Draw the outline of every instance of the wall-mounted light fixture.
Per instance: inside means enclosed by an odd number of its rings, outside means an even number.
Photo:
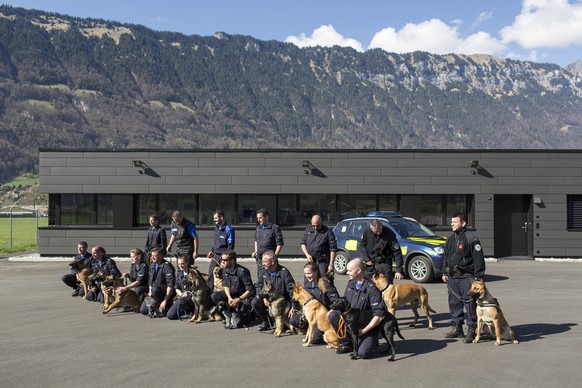
[[[133,160],[133,166],[139,169],[139,171],[138,169],[139,174],[143,175],[145,170],[147,167],[147,166],[143,161],[139,160]]]
[[[471,169],[471,174],[476,175],[477,173],[477,171],[480,167],[479,162],[478,160],[471,160],[469,163],[469,165],[472,170]]]
[[[312,166],[309,160],[303,160],[302,163],[302,167],[305,169],[304,172],[306,175],[310,175],[311,173]]]

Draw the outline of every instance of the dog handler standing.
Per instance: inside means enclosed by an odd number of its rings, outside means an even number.
[[[471,278],[481,279],[485,272],[485,265],[484,256],[481,244],[477,237],[466,229],[467,219],[465,213],[455,213],[451,219],[451,226],[454,233],[446,240],[442,279],[448,286],[448,300],[453,326],[452,330],[446,334],[445,338],[464,338],[463,342],[471,343],[475,337],[476,325],[477,321],[475,300],[469,297],[467,293],[471,287]],[[463,323],[464,313],[465,309],[467,316],[467,332],[466,337],[463,331]]]

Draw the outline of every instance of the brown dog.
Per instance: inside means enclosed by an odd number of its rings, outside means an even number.
[[[392,284],[388,285],[388,280],[384,274],[377,271],[372,276],[372,280],[376,286],[382,293],[382,295],[389,312],[394,315],[397,308],[410,303],[410,305],[415,317],[413,322],[408,326],[414,327],[419,319],[418,308],[419,304],[427,317],[429,330],[433,330],[433,322],[431,312],[437,314],[428,304],[428,293],[424,287],[416,284]]]
[[[84,265],[83,261],[79,260],[76,260],[68,264],[77,271],[76,277],[79,282],[83,288],[84,294],[82,299],[86,299],[89,288],[90,283],[92,274],[93,274],[92,270]]]
[[[198,271],[197,267],[192,267],[184,283],[188,291],[192,292],[192,299],[195,305],[195,309],[192,318],[188,321],[191,322],[200,323],[207,312],[208,322],[219,320],[222,320],[222,315],[217,311],[211,311],[211,309],[214,305],[210,297],[212,291],[207,284],[207,276]]]
[[[494,335],[496,339],[495,344],[499,346],[502,339],[511,341],[515,344],[519,343],[515,336],[514,332],[505,319],[498,302],[490,293],[487,289],[483,280],[477,280],[471,279],[471,287],[467,294],[477,297],[477,319],[476,338],[471,342],[475,343],[479,342],[481,335],[481,330],[484,329],[492,336]]]
[[[213,276],[214,286],[213,291],[224,291],[224,287],[222,282],[223,280],[223,270],[220,266],[216,266],[213,270]]]
[[[275,318],[275,327],[274,336],[280,338],[286,326],[289,327],[289,318],[288,314],[291,306],[287,300],[281,296],[273,286],[271,282],[266,280],[259,296],[259,298],[268,300],[268,308],[269,314]]]
[[[331,348],[335,349],[340,346],[340,342],[336,332],[326,317],[329,310],[320,302],[311,295],[300,283],[295,283],[293,291],[292,298],[300,303],[303,307],[303,313],[308,323],[308,326],[305,338],[303,340],[303,347],[309,347],[313,338],[313,332],[315,328],[317,328],[324,333],[323,338],[327,344],[327,348]]]
[[[124,293],[120,294],[116,291],[118,287],[123,287],[123,279],[115,275],[110,275],[102,282],[102,286],[104,297],[103,314],[106,314],[115,308],[119,307],[136,312],[139,312],[140,306],[141,304],[139,298],[136,293],[131,290],[126,290]]]
[[[102,308],[105,310],[112,304],[115,299],[115,289],[124,285],[123,278],[116,275],[109,275],[104,277],[105,278],[101,281],[101,285],[104,301]]]

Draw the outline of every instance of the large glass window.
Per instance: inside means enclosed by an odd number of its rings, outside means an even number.
[[[373,210],[386,211],[398,211],[398,195],[378,195],[378,208]]]
[[[297,195],[291,195],[278,195],[277,200],[277,218],[279,226],[294,226],[297,222]]]
[[[257,220],[256,221],[257,201],[256,195],[238,195],[238,215],[237,224],[256,224]]]
[[[93,195],[75,194],[61,194],[61,225],[88,225],[93,224],[93,216],[94,212],[93,205]]]
[[[342,219],[365,216],[369,212],[376,210],[376,195],[371,194],[365,195],[339,195],[339,206],[340,220]]]
[[[75,194],[61,194],[61,225],[113,225],[112,195]]]
[[[171,223],[171,214],[174,210],[178,210],[183,213],[184,217],[196,224],[198,221],[198,216],[196,199],[196,195],[180,194],[163,194],[159,196],[159,208],[158,213],[160,217],[160,223],[165,224]]]
[[[96,202],[97,210],[96,214],[97,216],[96,220],[96,224],[101,225],[113,225],[113,199],[112,195],[96,195]]]
[[[443,200],[442,196],[438,195],[420,195],[420,217],[419,221],[423,224],[428,225],[443,225]]]
[[[467,216],[470,223],[473,219],[472,208],[472,196],[468,195],[400,195],[400,211],[403,216],[411,217],[428,226],[443,226],[448,225],[451,215],[458,212],[464,212]]]
[[[146,194],[142,195],[137,195],[137,225],[147,225],[149,221],[149,216],[154,214],[158,214],[157,195],[151,194]],[[160,224],[166,224],[168,219],[160,220]]]
[[[300,225],[310,225],[311,219],[313,215],[317,214],[322,217],[324,224],[329,225],[335,225],[337,222],[336,199],[336,195],[330,194],[300,194],[299,199],[300,206],[299,213],[299,218],[297,222]]]
[[[216,210],[219,209],[224,211],[226,223],[233,224],[237,222],[235,207],[235,195],[231,194],[199,194],[200,216],[199,224],[202,226],[214,225],[213,217]]]

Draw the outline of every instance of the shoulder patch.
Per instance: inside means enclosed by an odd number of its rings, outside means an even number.
[[[476,244],[475,246],[475,250],[477,251],[481,251],[482,249],[481,245],[480,244]]]

